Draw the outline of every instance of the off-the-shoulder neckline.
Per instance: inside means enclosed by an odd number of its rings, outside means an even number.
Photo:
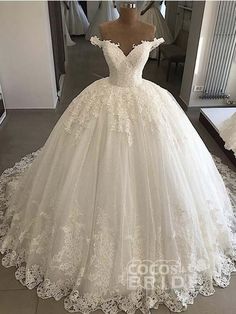
[[[144,44],[145,43],[151,44],[160,41],[161,43],[165,41],[164,40],[162,37],[158,38],[154,37],[154,39],[152,40],[141,40],[140,43],[132,45],[132,48],[128,54],[126,55],[120,47],[120,43],[118,42],[116,43],[111,41],[113,40],[109,39],[101,39],[97,36],[95,35],[90,38],[91,43],[94,44],[95,44],[96,41],[100,43],[100,47],[102,47],[102,43],[108,43],[115,46],[119,48],[119,49],[126,58],[130,55],[135,48],[140,46]],[[95,42],[94,40],[95,38]]]

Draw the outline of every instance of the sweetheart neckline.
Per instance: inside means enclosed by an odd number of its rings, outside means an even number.
[[[118,48],[125,58],[128,58],[131,53],[138,47],[144,44],[145,43],[154,43],[155,41],[159,41],[163,42],[164,40],[161,36],[160,38],[154,37],[154,39],[150,41],[148,40],[141,40],[141,42],[137,44],[134,43],[132,46],[132,48],[128,54],[126,55],[120,47],[120,43],[118,42],[116,43],[111,41],[111,39],[101,39],[97,36],[95,35],[90,38],[90,42],[93,44],[93,42],[92,42],[94,38],[98,40],[98,41],[102,43],[103,42],[107,42],[114,46],[116,46]]]

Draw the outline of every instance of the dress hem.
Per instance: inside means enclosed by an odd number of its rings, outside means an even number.
[[[15,277],[25,286],[29,289],[37,288],[37,296],[43,299],[52,297],[57,301],[65,297],[64,302],[65,309],[70,312],[79,312],[86,314],[100,309],[106,314],[114,314],[123,311],[129,314],[133,314],[136,310],[140,309],[143,313],[150,313],[150,309],[157,309],[161,304],[165,305],[168,309],[174,312],[181,312],[187,309],[188,304],[193,304],[194,300],[198,294],[206,296],[212,295],[215,291],[213,286],[218,286],[224,288],[229,285],[231,277],[231,273],[236,271],[236,249],[235,247],[230,257],[223,253],[222,256],[221,273],[216,272],[214,276],[208,277],[203,273],[199,273],[196,283],[191,289],[186,290],[176,290],[172,289],[171,291],[157,289],[150,295],[141,287],[125,296],[116,294],[112,297],[104,298],[100,295],[94,295],[88,294],[80,295],[79,291],[79,287],[74,288],[75,284],[71,282],[62,281],[52,282],[44,276],[45,272],[41,269],[40,265],[32,265],[30,268],[26,269],[25,253],[14,250],[10,248],[0,249],[2,263],[5,268],[16,267]],[[35,152],[27,155],[23,158],[11,168],[6,169],[0,177],[0,199],[1,207],[7,209],[7,201],[3,196],[4,186],[11,181],[12,175],[19,175],[28,168],[41,150],[41,148]],[[0,224],[0,245],[7,233],[9,226],[4,222]],[[0,220],[4,220],[4,210],[0,212]],[[220,160],[216,159],[219,167]]]

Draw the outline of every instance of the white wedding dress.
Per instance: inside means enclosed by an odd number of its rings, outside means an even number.
[[[234,113],[231,117],[223,122],[219,127],[219,132],[221,137],[225,142],[225,148],[229,150],[232,150],[236,158],[236,113]]]
[[[65,4],[65,1],[64,4],[62,8],[62,14],[63,28],[65,39],[66,46],[74,46],[76,44],[71,38],[68,30],[67,23],[68,10]],[[69,6],[68,7],[69,9]]]
[[[68,311],[87,313],[101,308],[105,313],[114,314],[121,310],[132,314],[138,309],[145,313],[163,303],[172,311],[183,311],[197,294],[209,295],[214,292],[213,284],[224,288],[229,284],[231,272],[235,270],[235,220],[229,195],[235,196],[235,175],[217,161],[225,179],[226,187],[208,150],[184,113],[170,92],[148,80],[142,78],[142,72],[150,51],[163,42],[162,38],[142,42],[134,47],[126,57],[117,43],[92,37],[91,42],[102,49],[110,71],[109,77],[99,79],[87,87],[74,99],[55,126],[44,146],[36,152],[24,158],[12,168],[5,171],[0,178],[1,228],[0,250],[3,255],[2,262],[5,267],[16,266],[16,277],[22,284],[31,289],[37,286],[37,295],[42,298],[53,297],[57,300],[65,296],[64,305]],[[139,271],[141,263],[145,267],[153,263],[181,265],[176,271],[151,273],[156,285],[150,289],[145,284],[145,273]],[[182,284],[176,287],[173,280],[177,274]],[[130,285],[134,273],[138,280],[136,286]]]
[[[68,28],[67,26],[70,35],[82,35],[86,34],[87,30],[88,30],[89,24],[88,20],[83,10],[83,9],[78,1],[67,1],[68,6],[70,10],[66,10],[66,21]]]

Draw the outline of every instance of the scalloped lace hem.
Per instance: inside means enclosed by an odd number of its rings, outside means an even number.
[[[46,299],[52,297],[57,301],[64,297],[64,308],[70,312],[79,312],[86,314],[100,309],[106,314],[115,314],[121,311],[131,314],[135,313],[139,309],[143,313],[150,313],[150,309],[158,309],[159,305],[165,305],[171,312],[181,312],[186,310],[188,305],[193,303],[198,294],[205,296],[213,295],[215,291],[214,286],[218,286],[224,288],[229,285],[231,277],[231,273],[236,271],[236,261],[226,256],[223,257],[223,261],[221,266],[222,272],[214,274],[214,278],[204,273],[198,274],[196,284],[190,289],[182,289],[162,290],[157,288],[148,296],[146,290],[140,287],[125,296],[117,294],[113,296],[105,298],[99,295],[86,294],[81,295],[79,291],[79,287],[74,288],[73,283],[60,280],[56,282],[52,282],[45,277],[39,265],[34,265],[27,269],[23,266],[24,262],[23,253],[19,254],[15,251],[11,250],[5,252],[1,252],[2,254],[6,253],[2,260],[3,266],[7,268],[13,266],[17,268],[15,275],[16,279],[23,285],[30,289],[37,287],[37,294],[39,298]],[[235,252],[236,257],[236,247]]]
[[[149,313],[151,309],[157,309],[160,304],[164,304],[170,310],[174,312],[180,312],[185,310],[189,304],[193,304],[195,297],[199,294],[206,296],[212,295],[215,291],[213,286],[218,286],[223,288],[229,285],[231,277],[231,273],[236,271],[236,247],[231,258],[222,254],[222,263],[221,272],[215,272],[214,276],[210,276],[205,273],[198,273],[195,285],[190,289],[174,290],[165,290],[157,289],[149,293],[140,287],[126,295],[118,294],[105,298],[100,295],[85,294],[81,295],[79,291],[80,287],[74,285],[73,280],[65,281],[59,280],[55,282],[50,281],[49,278],[45,277],[44,272],[39,265],[34,265],[26,269],[25,263],[24,252],[19,252],[9,249],[0,251],[4,255],[2,258],[2,263],[4,267],[8,267],[15,266],[17,269],[14,276],[25,286],[30,289],[37,287],[37,294],[40,298],[44,299],[52,297],[57,301],[64,297],[64,306],[67,311],[72,312],[79,312],[86,314],[100,309],[107,314],[115,314],[121,311],[132,314],[138,309],[145,313]],[[3,209],[0,213],[0,221],[3,220],[7,203],[4,197],[4,186],[14,178],[18,178],[32,163],[42,149],[25,156],[11,168],[5,170],[0,177],[0,205]],[[229,191],[232,199],[234,199],[236,192],[236,174],[221,162],[220,158],[214,157],[217,167],[220,172]],[[9,226],[0,223],[0,244],[7,232]]]

